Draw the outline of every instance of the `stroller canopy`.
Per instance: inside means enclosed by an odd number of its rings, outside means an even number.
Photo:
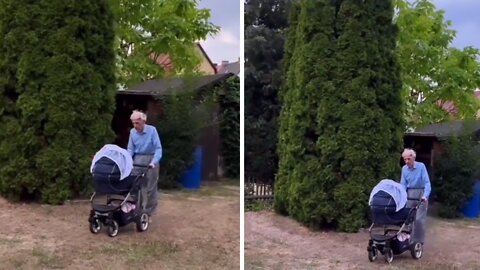
[[[116,163],[120,170],[121,175],[120,180],[124,179],[129,176],[133,168],[133,160],[130,154],[124,149],[116,145],[111,144],[107,144],[95,154],[94,158],[93,158],[90,171],[93,173],[93,170],[96,163],[99,160],[103,157],[107,157]]]
[[[396,204],[396,211],[398,211],[403,208],[404,208],[407,202],[407,193],[405,189],[401,184],[389,179],[385,179],[381,181],[380,181],[373,189],[370,195],[369,204],[370,205],[371,205],[372,199],[375,194],[381,191],[383,191],[389,194],[394,200]]]

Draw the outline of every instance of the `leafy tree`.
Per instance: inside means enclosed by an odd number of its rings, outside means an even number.
[[[198,8],[196,0],[110,0],[116,19],[115,31],[116,35],[116,47],[119,83],[128,86],[149,79],[160,78],[164,77],[164,72],[155,61],[163,55],[169,55],[174,65],[174,73],[194,73],[197,69],[200,62],[199,54],[195,51],[195,42],[218,32],[218,27],[209,22],[210,10]]]
[[[60,203],[80,192],[88,186],[89,167],[92,157],[99,147],[111,141],[113,135],[110,129],[110,124],[115,104],[115,63],[113,17],[110,7],[105,1],[88,0],[71,2],[65,1],[46,1],[0,0],[0,90],[0,169],[0,194],[11,199],[38,199],[42,202],[51,203]]]
[[[424,125],[449,120],[449,114],[441,108],[444,103],[449,101],[453,102],[458,110],[458,117],[462,119],[473,118],[480,107],[478,102],[474,97],[473,93],[480,85],[480,66],[478,60],[479,53],[476,48],[468,47],[461,49],[453,48],[452,43],[456,34],[451,28],[451,22],[445,20],[444,11],[437,10],[431,0],[420,0],[413,2],[405,0],[394,0],[398,13],[394,20],[400,29],[399,34],[397,50],[402,72],[403,90],[403,97],[406,103],[406,122],[408,127],[413,128]]]
[[[277,169],[278,159],[276,151],[279,107],[278,94],[282,81],[281,68],[283,56],[284,36],[284,30],[287,25],[287,11],[290,0],[269,0],[265,1],[249,0],[245,3],[245,103],[245,178],[254,178],[266,182],[273,182]]]
[[[290,4],[291,0],[244,0],[244,8],[245,28],[251,28],[252,26],[261,27],[266,27],[272,29],[283,29],[288,23],[287,16],[288,18],[288,7]]]
[[[343,231],[355,231],[366,224],[368,213],[368,194],[379,179],[392,178],[398,175],[398,154],[401,149],[403,127],[400,76],[395,53],[396,39],[396,27],[392,24],[393,6],[391,1],[381,0],[365,2],[352,0],[338,1],[306,1],[299,3],[300,9],[293,8],[291,29],[286,49],[287,81],[281,95],[282,99],[279,150],[280,165],[276,186],[276,210],[290,215],[308,225],[316,227],[332,226]]]

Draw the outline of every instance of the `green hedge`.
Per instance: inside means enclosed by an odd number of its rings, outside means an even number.
[[[27,1],[6,0],[1,2],[0,13],[0,135],[0,193],[9,199],[18,200],[28,199],[53,204],[58,204],[90,188],[89,168],[92,157],[101,146],[112,141],[113,133],[110,128],[115,102],[115,63],[113,17],[106,1],[87,0],[74,2],[66,1]]]

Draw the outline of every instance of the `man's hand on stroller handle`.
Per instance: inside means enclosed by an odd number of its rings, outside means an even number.
[[[421,202],[422,203],[426,206],[424,207],[428,207],[429,201],[428,203],[428,198],[424,197],[422,197]]]

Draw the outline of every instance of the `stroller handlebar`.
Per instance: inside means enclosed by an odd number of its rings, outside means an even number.
[[[153,168],[149,165],[151,164],[146,165],[140,164],[133,164],[133,167],[141,168],[142,170],[141,169],[142,174],[141,172],[142,175],[147,173],[150,169],[151,169]]]
[[[143,166],[142,165],[143,169],[141,172],[140,176],[143,177],[147,174],[150,169],[153,169],[149,166]]]

